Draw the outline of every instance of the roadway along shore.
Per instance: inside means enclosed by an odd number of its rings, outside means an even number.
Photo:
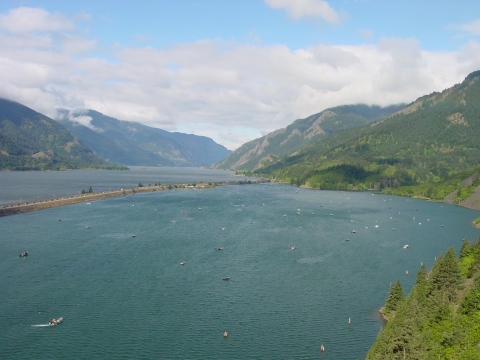
[[[101,192],[97,192],[51,198],[6,204],[0,205],[0,217],[3,216],[13,215],[38,210],[57,207],[84,202],[88,202],[112,197],[125,196],[138,193],[159,191],[172,190],[197,190],[211,188],[219,186],[247,184],[253,184],[267,182],[267,180],[258,180],[256,181],[239,181],[208,183],[199,183],[194,186],[186,184],[177,184],[153,186],[148,186],[125,189],[110,190]]]

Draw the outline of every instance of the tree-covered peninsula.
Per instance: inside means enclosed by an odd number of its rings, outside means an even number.
[[[404,298],[400,282],[390,286],[390,294],[382,311],[387,322],[367,355],[367,360],[414,359],[475,360],[480,359],[480,238],[477,244],[464,240],[458,260],[453,248],[449,248],[446,254],[439,256],[432,269],[428,273],[423,263],[418,273],[415,284],[410,294]]]

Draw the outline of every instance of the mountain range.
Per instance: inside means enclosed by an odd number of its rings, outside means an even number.
[[[65,109],[57,109],[57,121],[35,111],[17,102],[0,98],[0,170],[60,170],[84,168],[119,169],[128,169],[123,165],[158,166],[210,166],[228,156],[231,152],[208,137],[172,132],[146,126],[139,123],[119,120],[102,114],[93,110],[70,111]]]
[[[443,91],[420,97],[415,101],[381,121],[358,128],[351,128],[336,132],[321,140],[255,170],[256,174],[274,178],[294,184],[323,189],[342,189],[393,188],[403,185],[413,185],[423,183],[433,183],[480,164],[480,85],[480,70],[468,75],[463,82]]]
[[[331,108],[303,119],[298,119],[288,126],[270,133],[267,135],[244,144],[223,160],[213,167],[219,169],[244,170],[254,170],[272,163],[299,150],[317,142],[339,131],[351,128],[357,128],[373,122],[379,121],[403,108],[404,104],[391,106],[383,108],[378,106],[370,106],[363,104],[347,105]]]
[[[83,143],[92,149],[96,155],[109,162],[119,163],[125,165],[162,166],[210,166],[228,156],[231,151],[207,137],[168,131],[147,126],[136,122],[120,120],[93,110],[71,111],[64,109],[57,109],[57,120]]]
[[[106,169],[121,168],[107,163],[96,156],[92,150],[84,145],[59,123],[19,103],[0,98],[0,170],[60,170],[82,168],[102,168]]]

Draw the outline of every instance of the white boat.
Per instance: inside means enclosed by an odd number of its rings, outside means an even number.
[[[409,245],[407,244],[406,245],[405,244],[403,248],[405,249],[408,249],[409,247]]]
[[[295,250],[296,247],[295,246],[291,246],[291,250]]]
[[[62,321],[63,323],[63,317],[58,317],[60,318],[53,319],[49,322],[49,326],[55,326],[61,323]]]

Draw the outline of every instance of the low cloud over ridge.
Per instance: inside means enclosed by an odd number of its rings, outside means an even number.
[[[286,126],[296,119],[307,116],[333,106],[358,103],[385,105],[412,101],[419,96],[435,91],[439,91],[461,81],[470,72],[480,68],[480,45],[472,40],[457,52],[436,52],[422,50],[417,40],[400,38],[383,38],[376,44],[349,46],[336,46],[320,44],[302,49],[292,49],[284,45],[251,45],[219,40],[205,40],[176,45],[163,49],[116,45],[99,52],[96,39],[90,38],[75,30],[77,23],[71,18],[41,10],[44,19],[59,19],[56,26],[47,26],[41,21],[35,25],[25,25],[23,29],[11,27],[12,21],[18,14],[13,10],[0,16],[0,97],[15,100],[49,116],[54,116],[56,108],[90,108],[123,120],[131,120],[172,131],[178,131],[207,136],[231,149],[273,130]]]

